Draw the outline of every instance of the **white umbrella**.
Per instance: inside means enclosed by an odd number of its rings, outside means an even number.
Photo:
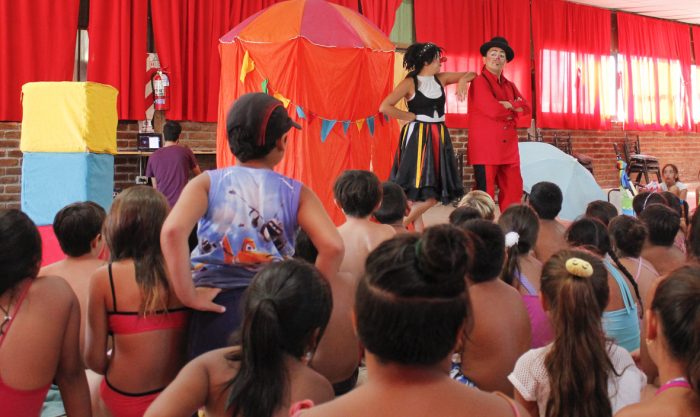
[[[563,193],[563,203],[559,217],[566,220],[574,220],[585,213],[588,203],[597,200],[606,200],[606,195],[594,179],[593,175],[574,158],[552,145],[541,142],[520,142],[519,147],[521,170],[524,191],[530,193],[532,186],[540,181],[547,181],[558,185]]]

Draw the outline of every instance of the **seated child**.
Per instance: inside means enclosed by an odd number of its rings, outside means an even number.
[[[356,277],[346,272],[339,272],[334,280],[330,282],[333,302],[333,307],[328,325],[316,349],[310,366],[323,375],[332,383],[336,395],[341,395],[351,390],[357,381],[361,350],[358,339],[353,327],[351,319],[357,282],[360,277]],[[295,246],[295,257],[304,260],[313,264],[316,260],[318,252],[306,233],[302,229],[297,234]]]
[[[473,220],[483,219],[480,211],[475,208],[467,206],[463,206],[457,208],[450,213],[449,218],[449,223],[455,226],[460,227],[467,222]]]
[[[601,200],[597,200],[589,203],[585,212],[585,217],[592,217],[597,219],[604,223],[607,226],[612,218],[616,217],[618,214],[617,208],[611,203],[606,201]]]
[[[382,183],[382,199],[380,207],[374,213],[374,218],[380,223],[389,225],[393,227],[397,233],[406,233],[408,231],[403,221],[410,211],[407,198],[403,189],[397,184],[393,182],[387,181]]]
[[[653,192],[641,192],[635,196],[632,203],[634,212],[637,217],[639,217],[642,211],[647,207],[653,204],[658,204],[667,205],[668,203],[665,197],[661,193]]]
[[[566,227],[555,218],[561,210],[563,199],[563,195],[560,188],[556,184],[549,182],[539,182],[533,186],[528,200],[529,204],[535,211],[539,218],[539,230],[537,240],[535,247],[535,256],[542,262],[546,262],[552,254],[569,247],[565,239]]]
[[[685,202],[687,198],[688,186],[680,181],[679,176],[679,171],[676,165],[672,164],[666,164],[662,169],[662,173],[663,181],[660,185],[662,190],[671,192],[681,200]]]
[[[243,321],[241,331],[236,340],[236,346],[217,349],[206,353],[189,362],[147,410],[145,417],[192,417],[203,406],[206,417],[245,416],[288,416],[292,404],[304,400],[322,403],[333,398],[331,386],[324,377],[309,367],[308,364],[328,322],[332,306],[331,291],[327,282],[313,265],[297,260],[287,260],[270,264],[256,274],[245,293],[243,303]]]
[[[370,217],[380,207],[382,196],[381,184],[376,175],[368,171],[358,170],[347,170],[338,177],[333,189],[336,202],[346,216],[346,222],[337,228],[345,247],[345,255],[338,271],[351,273],[358,278],[364,273],[365,263],[368,253],[382,242],[393,237],[396,233],[394,228],[385,224],[378,224],[371,221]]]
[[[80,308],[80,343],[81,359],[84,351],[84,341],[90,278],[96,269],[106,263],[98,258],[104,247],[101,231],[106,215],[105,209],[93,202],[88,201],[70,204],[59,211],[54,218],[53,229],[62,250],[66,254],[67,258],[44,267],[39,271],[39,276],[60,276],[66,280],[77,296]]]
[[[680,216],[670,208],[664,205],[658,204],[654,204],[643,210],[639,217],[646,226],[649,232],[648,239],[642,251],[641,256],[649,261],[660,275],[664,275],[673,270],[685,264],[686,257],[679,248],[674,245],[674,241],[680,227]]]
[[[484,391],[499,391],[512,396],[513,387],[506,377],[512,370],[518,357],[530,348],[530,322],[527,310],[520,294],[511,286],[499,279],[504,262],[505,254],[504,235],[499,226],[491,222],[479,219],[468,222],[461,227],[473,236],[474,259],[471,271],[467,274],[473,321],[473,328],[464,334],[463,345],[460,354],[462,363],[454,363],[451,376],[455,379],[467,385],[475,386]]]
[[[471,207],[477,209],[481,214],[482,219],[490,221],[494,220],[496,216],[496,204],[488,193],[480,190],[473,190],[468,193],[462,198],[458,204],[458,207]]]

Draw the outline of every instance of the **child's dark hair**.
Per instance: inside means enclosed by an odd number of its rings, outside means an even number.
[[[347,216],[358,217],[366,217],[372,214],[382,200],[382,190],[380,181],[374,173],[362,170],[346,170],[336,179],[333,190],[335,199]]]
[[[366,273],[359,283],[355,300],[358,334],[363,345],[381,361],[409,365],[433,365],[445,359],[452,351],[459,336],[461,327],[470,316],[469,301],[465,278],[472,255],[469,250],[469,239],[463,232],[451,225],[438,225],[426,229],[422,236],[415,234],[403,234],[383,242],[369,254],[366,263]]]
[[[20,210],[14,209],[0,209],[0,256],[0,295],[13,288],[20,282],[26,278],[35,278],[38,274],[42,257],[42,241],[37,228],[30,218]]]
[[[443,48],[431,43],[414,43],[408,47],[403,59],[403,67],[409,72],[408,77],[415,77],[422,69],[426,63],[431,63],[436,58],[440,56],[443,52]]]
[[[541,219],[552,220],[558,215],[561,210],[563,201],[563,195],[561,189],[554,183],[544,181],[533,185],[529,197],[529,203],[530,205]]]
[[[670,191],[665,191],[661,193],[667,201],[667,206],[676,212],[677,212],[681,219],[685,221],[685,224],[688,224],[689,219],[688,218],[688,214],[686,210],[687,204],[685,208],[683,204],[682,205],[681,199]]]
[[[602,222],[608,227],[610,220],[618,215],[617,208],[611,203],[606,201],[600,200],[596,200],[589,203],[586,210],[585,215],[587,217],[591,217],[596,218]]]
[[[700,210],[696,209],[691,219],[690,224],[689,231],[687,237],[687,247],[689,256],[691,256],[696,260],[700,260]]]
[[[644,223],[637,218],[625,215],[621,215],[613,218],[608,225],[608,230],[611,240],[612,245],[615,250],[617,255],[623,257],[627,257],[638,258],[641,254],[645,240],[648,236],[648,231]]]
[[[648,207],[653,204],[658,204],[667,205],[668,203],[665,197],[661,193],[653,192],[641,192],[634,197],[632,203],[634,212],[636,216],[640,216],[641,212]]]
[[[584,248],[592,251],[600,256],[608,255],[614,262],[617,268],[623,275],[633,289],[641,311],[643,311],[643,301],[641,297],[637,283],[631,274],[619,260],[612,247],[610,236],[606,227],[600,220],[592,218],[584,217],[572,223],[566,231],[566,240],[571,246]]]
[[[507,260],[501,276],[504,281],[513,286],[518,287],[520,282],[514,279],[516,275],[520,273],[520,268],[518,257],[527,253],[535,247],[539,231],[539,223],[537,215],[531,207],[523,205],[511,205],[499,218],[498,223],[502,230],[504,235],[510,232],[514,232],[518,234],[518,240],[516,244],[506,248]]]
[[[453,225],[461,228],[467,221],[482,219],[482,215],[480,211],[475,208],[467,206],[463,206],[457,208],[450,213],[449,218],[449,223]]]
[[[382,183],[382,198],[380,207],[374,212],[374,216],[377,221],[383,224],[395,224],[403,221],[408,203],[404,190],[397,184],[393,182],[388,181]]]
[[[91,242],[100,234],[106,215],[105,210],[99,205],[90,201],[73,203],[64,207],[54,216],[53,229],[62,250],[67,255],[71,257],[77,257],[91,252]]]
[[[662,167],[661,172],[662,174],[666,169],[666,168],[670,167],[675,175],[674,179],[676,182],[680,181],[679,175],[679,171],[676,165],[674,164],[669,164],[671,163],[667,164],[666,164]]]
[[[684,266],[672,272],[666,279],[662,280],[657,288],[650,308],[655,312],[662,326],[664,339],[672,357],[683,364],[685,376],[693,389],[696,395],[700,395],[700,302],[700,268],[696,266]]]
[[[471,281],[476,282],[484,282],[492,280],[498,277],[501,273],[505,257],[505,246],[504,235],[499,226],[489,221],[481,219],[476,219],[464,223],[458,227],[466,232],[473,241],[474,252],[472,264],[468,275]]]
[[[295,243],[295,251],[294,258],[301,259],[310,263],[313,264],[315,263],[318,255],[318,251],[306,232],[300,228],[296,234]]]
[[[541,280],[541,293],[548,307],[555,336],[552,346],[544,360],[551,390],[547,403],[544,417],[572,416],[587,417],[612,416],[612,408],[608,394],[608,382],[610,375],[616,373],[615,369],[608,355],[601,319],[604,307],[601,307],[600,298],[603,294],[608,294],[607,272],[600,259],[586,252],[574,250],[563,250],[553,255],[544,265]],[[575,372],[575,367],[586,364],[588,371],[582,374]]]
[[[642,211],[638,218],[646,225],[649,232],[649,240],[653,245],[669,247],[673,245],[676,236],[680,228],[680,217],[677,212],[665,205],[659,204],[652,204]]]
[[[233,417],[270,417],[283,403],[285,394],[289,392],[289,380],[284,363],[286,355],[299,359],[303,357],[306,350],[318,342],[329,320],[332,308],[332,299],[329,285],[314,266],[304,261],[291,259],[271,264],[256,274],[245,293],[243,307],[244,316],[239,334],[241,349],[227,355],[227,360],[240,362],[239,370],[229,383],[230,391],[227,407],[233,410]]]
[[[175,121],[167,121],[163,127],[163,135],[165,141],[177,142],[181,133],[182,129],[181,124]]]
[[[148,186],[132,186],[121,192],[113,202],[103,227],[103,234],[110,251],[111,261],[117,261],[127,259],[132,259],[135,267],[135,277],[143,298],[140,311],[145,314],[154,312],[160,309],[166,309],[168,304],[169,286],[165,264],[160,245],[160,234],[162,226],[169,211],[169,203],[163,194]]]

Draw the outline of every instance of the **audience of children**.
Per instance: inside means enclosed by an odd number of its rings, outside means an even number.
[[[287,417],[292,404],[306,399],[318,404],[333,399],[331,384],[321,375],[308,366],[329,321],[332,307],[331,290],[327,282],[313,265],[299,260],[285,260],[270,265],[256,274],[244,294],[241,332],[235,337],[235,346],[213,350],[198,357],[186,365],[177,377],[149,408],[146,417],[175,416],[190,417],[202,406],[207,417],[243,416],[248,417]]]
[[[559,187],[546,181],[532,186],[528,205],[514,205],[499,216],[489,194],[477,191],[467,194],[448,218],[451,224],[428,227],[422,234],[408,233],[402,223],[409,210],[404,190],[365,171],[346,171],[335,181],[334,196],[348,218],[337,230],[314,193],[302,184],[272,171],[285,153],[288,129],[301,127],[290,119],[280,102],[266,94],[244,94],[227,114],[227,133],[237,166],[206,172],[189,183],[170,214],[166,197],[148,186],[129,187],[115,199],[108,216],[94,203],[72,203],[57,214],[53,228],[68,259],[40,270],[41,242],[35,225],[19,210],[0,210],[0,415],[37,416],[51,381],[59,386],[68,416],[90,416],[91,406],[83,363],[104,376],[99,392],[112,416],[191,416],[200,409],[207,417],[360,416],[581,416],[700,415],[698,336],[700,296],[700,214],[693,215],[687,235],[688,256],[673,245],[680,228],[677,168],[664,166],[665,185],[672,194],[640,193],[632,203],[640,219],[618,215],[614,206],[602,201],[590,203],[584,216],[567,226],[557,219],[564,198]],[[658,395],[638,405],[647,379],[653,383],[659,375]],[[186,238],[197,223],[198,246],[189,256]],[[99,260],[103,236],[110,250],[110,263]],[[356,387],[363,351],[367,375]],[[640,334],[642,306],[647,308]],[[640,347],[638,365],[632,358]]]
[[[535,257],[533,252],[539,230],[538,217],[530,207],[523,205],[512,205],[499,218],[498,223],[505,234],[505,242],[507,254],[507,260],[501,276],[504,281],[518,289],[522,297],[530,318],[531,330],[531,347],[536,348],[548,344],[552,339],[552,331],[549,319],[543,310],[539,294],[540,290],[540,278],[543,264]]]
[[[457,351],[458,355],[453,361],[451,377],[461,383],[487,391],[499,391],[512,396],[513,388],[507,378],[519,356],[530,348],[530,325],[527,311],[519,293],[509,285],[499,279],[505,259],[505,244],[504,235],[499,226],[491,222],[479,219],[467,222],[459,227],[468,232],[472,242],[468,242],[468,246],[474,246],[473,255],[469,253],[468,258],[473,260],[471,267],[467,274],[467,281],[471,306],[472,325],[463,334],[462,349]]]
[[[368,171],[358,170],[347,170],[338,177],[334,185],[333,191],[336,204],[342,209],[347,221],[338,227],[338,231],[343,241],[345,253],[339,270],[360,277],[364,272],[364,264],[368,254],[372,250],[382,242],[394,236],[396,232],[393,227],[385,224],[378,224],[369,219],[380,206],[382,197],[382,189],[380,181],[375,174]]]
[[[639,401],[641,391],[646,382],[646,377],[636,366],[630,354],[624,349],[605,339],[602,329],[601,316],[609,295],[607,271],[601,260],[587,252],[576,250],[563,250],[552,256],[543,267],[541,286],[544,307],[551,318],[555,336],[551,345],[529,351],[519,359],[509,378],[516,390],[515,398],[534,416],[546,417],[565,416],[594,417],[610,417],[621,408]]]
[[[40,412],[52,381],[58,385],[66,411],[70,416],[91,416],[90,395],[79,348],[80,322],[80,307],[75,293],[62,277],[47,276],[37,279],[42,257],[42,242],[37,228],[27,215],[17,209],[0,209],[0,309],[2,313],[0,324],[0,414],[4,416],[18,416],[37,417]]]
[[[113,417],[140,417],[156,397],[174,378],[185,362],[186,330],[189,313],[175,295],[169,283],[160,244],[161,227],[169,211],[168,201],[163,194],[148,186],[133,186],[120,193],[113,203],[104,225],[104,237],[110,251],[110,262],[96,270],[91,278],[85,347],[85,362],[90,369],[104,376],[100,389],[100,396]]]
[[[563,201],[563,195],[560,188],[556,184],[549,182],[540,182],[532,186],[528,201],[529,205],[533,208],[539,218],[539,230],[537,240],[535,247],[535,254],[536,258],[543,262],[547,261],[553,254],[562,249],[568,247],[565,237],[566,226],[556,219],[561,209]]]

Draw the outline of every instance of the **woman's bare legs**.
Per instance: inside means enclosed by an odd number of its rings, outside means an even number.
[[[424,225],[422,220],[422,216],[425,212],[436,204],[437,204],[437,200],[433,198],[423,201],[413,201],[411,205],[411,209],[409,214],[404,220],[404,225],[414,224],[414,230],[418,232],[422,232]]]

